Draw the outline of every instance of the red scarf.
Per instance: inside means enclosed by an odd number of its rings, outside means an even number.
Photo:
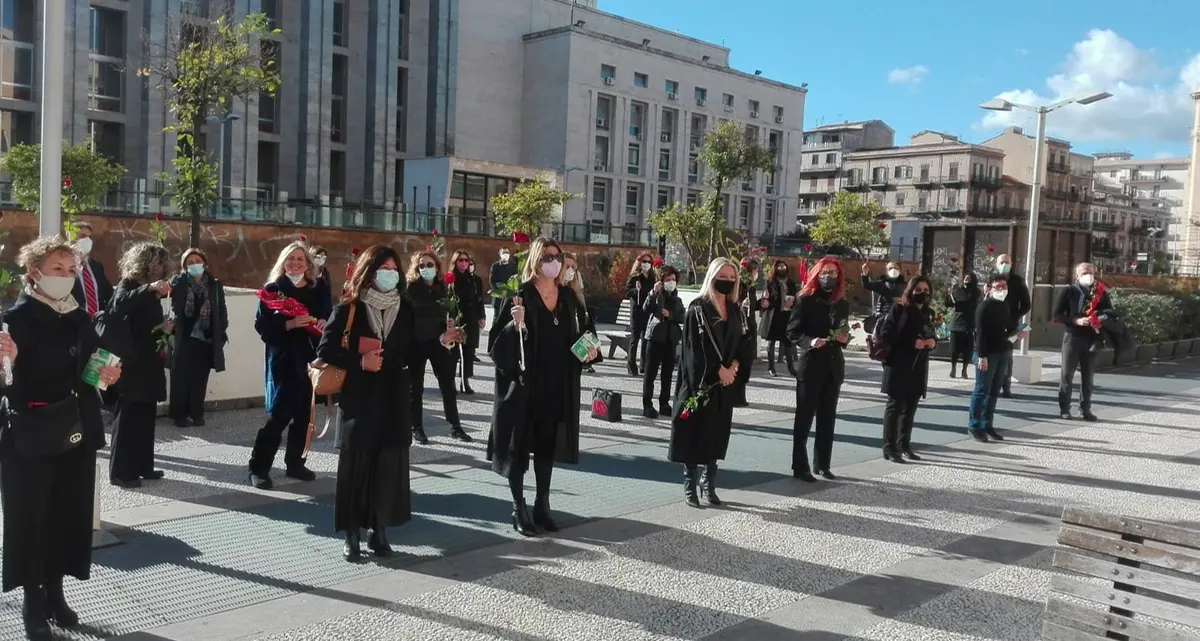
[[[1101,322],[1096,311],[1100,308],[1101,303],[1106,291],[1105,285],[1097,280],[1094,285],[1092,294],[1090,299],[1083,309],[1083,315],[1089,319],[1090,326],[1098,332],[1101,327]]]

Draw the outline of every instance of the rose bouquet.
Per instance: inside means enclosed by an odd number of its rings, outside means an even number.
[[[259,300],[269,309],[280,314],[286,318],[292,319],[311,315],[305,306],[294,299],[286,296],[279,292],[270,292],[264,289],[260,289],[256,293]],[[314,323],[304,327],[308,332],[317,337],[321,336],[322,332]]]

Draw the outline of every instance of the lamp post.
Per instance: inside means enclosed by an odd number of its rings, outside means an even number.
[[[42,73],[42,89],[40,105],[41,124],[40,133],[40,172],[39,235],[52,236],[61,233],[62,158],[64,93],[64,76],[66,9],[64,0],[43,0]]]
[[[1037,234],[1043,166],[1042,159],[1046,136],[1046,120],[1047,114],[1070,104],[1088,105],[1109,98],[1113,94],[1102,92],[1084,96],[1065,99],[1045,106],[1031,106],[1010,102],[999,97],[979,105],[984,110],[1008,112],[1017,109],[1033,112],[1038,115],[1033,164],[1034,169],[1031,190],[1031,202],[1029,215],[1025,267],[1025,278],[1032,296],[1036,279],[1035,263]],[[1029,351],[1029,337],[1021,341],[1020,354],[1027,357]],[[1029,319],[1028,315],[1022,320],[1028,323]]]
[[[218,135],[219,139],[218,152],[218,200],[219,206],[223,206],[225,198],[225,147],[226,125],[240,119],[240,116],[232,113],[227,113],[222,116],[208,116],[207,120],[218,125]]]

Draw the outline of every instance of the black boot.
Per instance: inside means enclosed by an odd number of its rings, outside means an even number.
[[[469,443],[473,442],[472,437],[467,434],[460,425],[452,425],[450,433],[452,438],[465,443]]]
[[[422,426],[414,426],[411,430],[413,441],[422,445],[428,445],[429,440]]]
[[[360,530],[356,527],[347,532],[344,545],[343,554],[344,559],[351,562],[356,562],[360,560],[362,553],[360,541]]]
[[[551,516],[549,501],[550,488],[553,469],[553,460],[535,460],[534,465],[536,492],[535,504],[532,513],[532,523],[545,532],[558,532],[560,528],[556,525]]]
[[[30,641],[48,641],[52,638],[48,620],[48,616],[46,604],[46,594],[44,588],[40,586],[33,587],[25,586],[24,591],[24,599],[23,616],[26,633],[26,638]]]
[[[63,587],[63,577],[48,582],[45,587],[46,601],[46,610],[49,620],[53,621],[59,628],[67,629],[78,625],[79,621],[78,614],[66,603]]]
[[[461,384],[459,392],[464,395],[472,395],[476,393],[471,387],[467,378],[462,378]]]
[[[512,523],[515,531],[523,536],[528,537],[536,536],[537,532],[536,527],[530,515],[525,501],[522,499],[513,503]]]
[[[698,467],[694,465],[687,465],[685,468],[685,480],[684,484],[685,502],[690,506],[696,508],[701,508],[697,488]]]
[[[718,467],[716,462],[710,462],[706,467],[702,475],[700,483],[700,492],[706,496],[708,504],[714,506],[720,506],[722,502],[716,493],[716,480]]]
[[[379,557],[390,557],[393,551],[386,537],[386,528],[376,524],[376,527],[372,529],[368,544],[373,553]]]

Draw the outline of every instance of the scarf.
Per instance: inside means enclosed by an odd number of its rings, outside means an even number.
[[[397,290],[385,293],[372,288],[365,288],[360,295],[360,299],[366,308],[368,321],[371,329],[381,341],[386,341],[397,317],[401,301],[401,296]]]
[[[79,305],[73,295],[60,300],[54,300],[37,291],[35,287],[31,284],[26,284],[24,288],[24,293],[28,296],[46,305],[60,315],[65,315],[79,308]]]
[[[188,286],[184,313],[185,317],[196,320],[193,331],[193,337],[200,338],[205,338],[210,328],[211,322],[211,312],[210,293],[211,277],[205,274],[199,282],[193,278],[188,277]],[[197,300],[201,301],[197,311]]]

